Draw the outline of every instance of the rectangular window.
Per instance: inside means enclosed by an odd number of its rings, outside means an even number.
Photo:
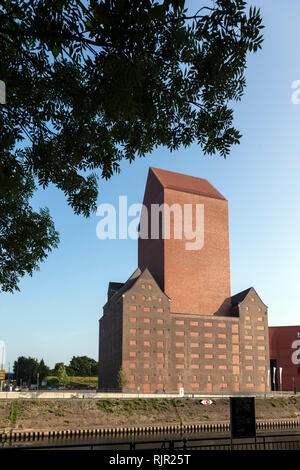
[[[137,309],[136,305],[131,305],[130,308],[131,311],[136,311]]]
[[[176,369],[184,369],[184,364],[176,364]]]
[[[191,332],[190,335],[192,337],[198,337],[199,335],[199,333],[197,332]]]
[[[150,312],[150,307],[145,307],[142,309],[146,312]]]
[[[162,308],[157,308],[157,312],[160,313],[161,313],[165,310]]]
[[[198,326],[199,323],[195,321],[191,321],[190,324],[190,326]]]
[[[184,325],[184,321],[182,320],[176,320],[175,323],[177,325]]]
[[[175,343],[176,347],[183,347],[184,345],[184,343],[182,342],[177,342]]]
[[[130,339],[129,344],[132,346],[136,345],[136,340],[131,340]]]
[[[150,352],[144,352],[144,357],[150,357]]]
[[[157,344],[158,347],[163,347],[163,345],[164,345],[162,341],[158,341]]]
[[[212,323],[210,322],[204,322],[204,327],[212,327]]]
[[[184,357],[184,353],[176,353],[175,356],[177,358],[183,358]]]
[[[150,319],[148,318],[144,318],[144,323],[150,323]]]
[[[150,330],[146,329],[148,330],[144,330],[144,334],[146,335],[150,334]]]
[[[130,319],[130,322],[135,323],[136,321],[136,317],[130,317],[129,321]]]
[[[190,346],[191,348],[195,348],[199,347],[199,343],[191,343]]]
[[[157,324],[162,324],[165,322],[161,319],[158,319],[157,322]]]
[[[129,332],[131,334],[136,334],[136,329],[130,329]]]
[[[184,336],[184,332],[182,331],[177,331],[175,332],[176,336]]]

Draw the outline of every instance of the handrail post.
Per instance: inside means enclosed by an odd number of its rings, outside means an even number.
[[[186,451],[187,449],[187,441],[188,439],[187,438],[183,438],[183,450]]]

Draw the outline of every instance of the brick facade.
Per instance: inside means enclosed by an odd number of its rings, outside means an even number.
[[[184,253],[183,240],[140,240],[139,245],[139,267],[125,283],[110,283],[107,302],[100,320],[99,363],[99,389],[104,390],[117,390],[117,373],[122,366],[128,382],[122,390],[135,392],[178,391],[182,386],[186,392],[203,393],[268,391],[267,374],[269,367],[269,348],[267,308],[252,287],[234,296],[230,297],[227,201],[207,182],[200,181],[200,189],[207,194],[197,194],[196,177],[189,183],[185,177],[183,182],[177,180],[178,188],[169,187],[174,182],[168,173],[166,182],[160,182],[154,171],[150,170],[144,201],[149,206],[153,200],[186,203],[204,201],[206,214],[205,243],[202,251]]]

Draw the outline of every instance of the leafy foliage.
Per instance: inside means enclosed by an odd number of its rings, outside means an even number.
[[[205,154],[217,153],[226,158],[232,145],[239,142],[241,135],[233,125],[233,112],[228,104],[241,99],[245,85],[244,71],[248,52],[260,49],[262,41],[260,12],[255,7],[246,12],[246,2],[242,0],[210,0],[192,16],[186,11],[184,0],[88,0],[84,3],[78,0],[0,0],[0,79],[6,83],[7,103],[0,108],[0,177],[3,184],[4,204],[0,206],[0,282],[3,290],[13,291],[17,287],[18,278],[26,272],[30,274],[59,241],[48,212],[44,209],[38,214],[32,212],[28,202],[36,185],[45,187],[52,183],[62,190],[75,213],[89,216],[96,206],[98,191],[97,177],[109,178],[119,170],[120,161],[125,159],[131,162],[137,157],[143,157],[160,145],[172,150],[197,142]],[[18,248],[11,237],[16,231]],[[9,232],[4,231],[8,224]]]
[[[68,366],[65,366],[63,362],[56,363],[54,368],[52,372],[57,375],[59,368],[63,365],[66,369],[68,375],[73,376],[81,377],[98,376],[98,362],[93,359],[86,356],[73,356]]]
[[[57,379],[60,386],[65,387],[67,386],[69,382],[69,378],[67,373],[66,370],[65,366],[62,364],[61,364],[58,369],[57,375]]]
[[[117,383],[120,390],[122,390],[126,385],[128,381],[127,378],[126,374],[123,368],[121,367],[118,372],[117,377]]]
[[[36,385],[38,376],[40,385],[43,380],[49,373],[50,368],[46,366],[43,359],[39,362],[37,359],[29,357],[20,356],[14,363],[13,370],[18,384],[22,383],[30,385],[34,383]]]

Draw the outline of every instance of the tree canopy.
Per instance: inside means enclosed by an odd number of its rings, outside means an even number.
[[[39,380],[39,385],[48,374],[50,369],[45,364],[43,358],[40,362],[36,358],[20,356],[14,363],[13,370],[18,384],[23,383],[30,385],[34,383],[35,385]]]
[[[6,103],[0,106],[0,289],[11,292],[18,289],[18,280],[26,273],[31,274],[58,243],[58,236],[47,208],[35,213],[29,204],[35,189],[53,184],[64,192],[68,203],[76,214],[88,216],[95,210],[98,193],[98,178],[110,178],[118,169],[123,158],[131,162],[145,156],[159,146],[166,146],[170,151],[196,143],[205,154],[218,154],[225,158],[233,145],[239,143],[241,135],[233,124],[232,102],[240,100],[244,91],[247,54],[260,48],[262,41],[260,11],[253,7],[246,11],[246,2],[242,0],[209,0],[199,2],[199,10],[193,13],[186,10],[184,0],[86,0],[0,0],[0,79],[6,84]]]
[[[98,362],[92,358],[85,356],[73,356],[69,364],[65,366],[63,362],[56,363],[54,368],[52,372],[57,376],[58,371],[61,366],[64,366],[66,371],[69,376],[81,376],[79,377],[98,376]]]

